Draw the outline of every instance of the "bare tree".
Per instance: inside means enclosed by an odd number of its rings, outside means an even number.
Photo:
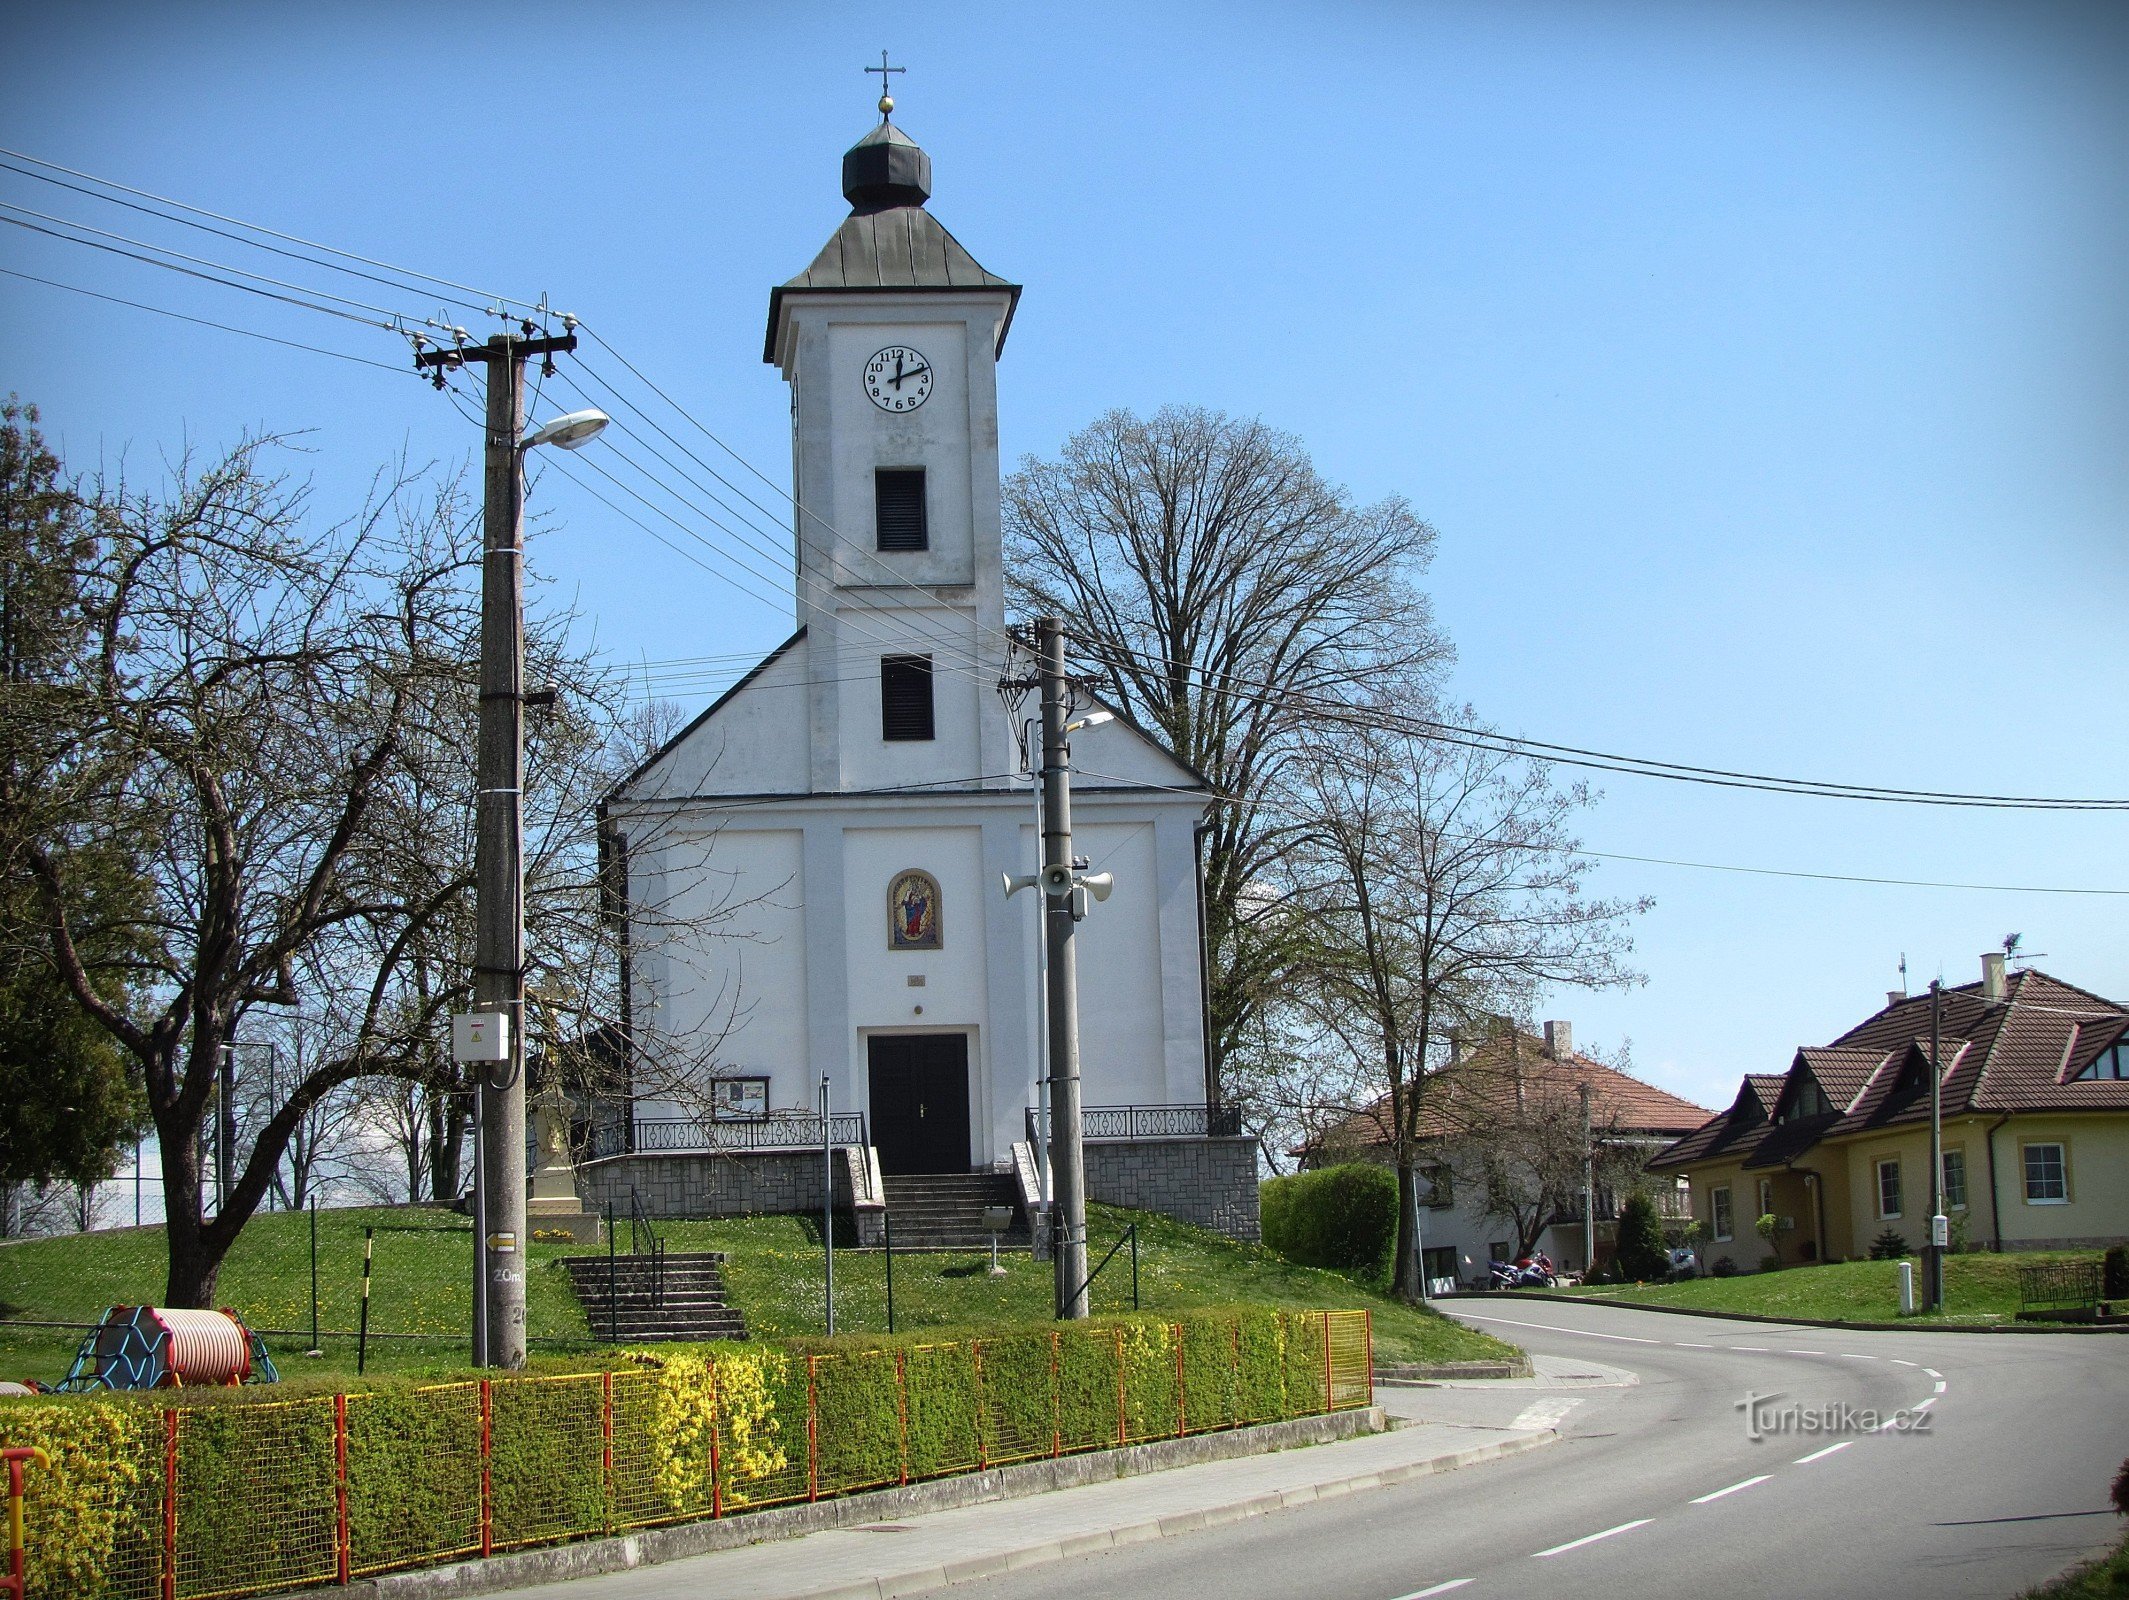
[[[1268,885],[1294,834],[1289,820],[1259,804],[1278,790],[1321,701],[1350,701],[1370,682],[1423,680],[1451,657],[1416,581],[1431,559],[1435,534],[1399,496],[1362,506],[1317,473],[1302,442],[1259,421],[1174,405],[1148,418],[1113,410],[1071,437],[1055,460],[1026,459],[1003,488],[1009,592],[1022,611],[1068,617],[1071,651],[1108,698],[1207,780],[1217,797],[1201,858],[1215,1094],[1235,1078],[1256,1034],[1256,1017],[1290,966],[1292,921]]]
[[[169,1246],[167,1304],[208,1305],[223,1257],[330,1096],[365,1075],[402,1076],[449,1096],[458,1086],[438,1043],[469,992],[479,527],[454,482],[401,471],[383,479],[353,519],[318,531],[306,517],[305,492],[268,468],[275,440],[251,440],[204,468],[181,462],[163,494],[99,488],[97,543],[82,585],[93,626],[69,684],[80,712],[70,739],[36,779],[51,803],[22,853],[37,891],[55,963],[78,1005],[119,1043],[142,1082],[161,1148]],[[617,678],[571,644],[570,617],[547,610],[529,628],[528,681],[557,690],[554,707],[528,726],[526,900],[531,957],[577,976],[571,1004],[549,1012],[556,1033],[580,1033],[615,1021],[614,933],[600,919],[593,805],[624,753]],[[223,1051],[261,1008],[297,1008],[315,1048],[276,1088],[252,1133],[249,1154],[213,1216],[204,1212],[198,1150]],[[116,839],[145,842],[154,890],[139,915],[85,892],[79,867]],[[136,946],[145,952],[119,984],[83,952]]]
[[[1450,1031],[1497,1012],[1528,1012],[1539,990],[1556,985],[1592,988],[1631,985],[1629,920],[1652,902],[1589,899],[1582,891],[1589,861],[1577,855],[1569,821],[1595,798],[1585,786],[1556,787],[1545,764],[1516,756],[1391,732],[1362,715],[1314,735],[1295,769],[1308,822],[1288,860],[1293,883],[1290,914],[1309,946],[1305,977],[1293,997],[1320,1039],[1312,1112],[1371,1120],[1397,1171],[1400,1203],[1394,1290],[1411,1299],[1421,1294],[1419,1211],[1423,1158],[1441,1130],[1427,1116]]]

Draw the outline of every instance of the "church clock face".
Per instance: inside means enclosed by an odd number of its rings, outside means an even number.
[[[891,412],[912,411],[923,404],[931,392],[933,377],[931,365],[921,353],[910,347],[892,345],[879,350],[867,362],[863,376],[864,387],[869,398],[880,409]]]

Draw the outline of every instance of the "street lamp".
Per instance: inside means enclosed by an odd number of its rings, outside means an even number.
[[[473,1344],[477,1365],[522,1367],[526,1352],[524,1246],[526,1233],[523,864],[523,453],[544,444],[574,450],[602,430],[610,419],[594,408],[564,414],[525,434],[525,363],[575,349],[575,334],[536,337],[529,322],[520,333],[497,334],[484,343],[418,352],[417,367],[436,367],[439,386],[446,372],[477,362],[488,368],[484,453],[484,527],[476,780],[476,940],[473,979],[473,1016],[487,1016],[487,1025],[454,1030],[454,1055],[475,1068],[475,1290]]]

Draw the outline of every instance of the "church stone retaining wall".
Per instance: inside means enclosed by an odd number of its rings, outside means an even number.
[[[1240,1239],[1256,1242],[1260,1237],[1256,1140],[1248,1137],[1088,1142],[1083,1149],[1088,1198],[1101,1203],[1157,1212]]]
[[[818,1216],[822,1200],[822,1156],[819,1150],[780,1150],[721,1153],[631,1154],[586,1162],[576,1170],[578,1190],[587,1208],[603,1213],[610,1202],[618,1219],[627,1216],[632,1191],[652,1218],[702,1218],[782,1214]],[[868,1151],[838,1148],[833,1177],[833,1201],[838,1212],[855,1214],[858,1244],[876,1247],[883,1236],[884,1199],[878,1194]]]

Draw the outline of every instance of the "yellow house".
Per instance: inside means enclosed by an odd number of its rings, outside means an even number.
[[[2034,970],[2005,974],[2003,955],[1984,956],[1981,982],[1941,991],[1935,1044],[1943,1163],[1941,1197],[1955,1246],[1996,1250],[2094,1247],[2129,1240],[2129,1009]],[[1729,1108],[1652,1159],[1649,1169],[1688,1178],[1695,1218],[1706,1228],[1703,1259],[1751,1270],[1773,1253],[1784,1264],[1861,1258],[1888,1232],[1913,1250],[1928,1242],[1930,1205],[1929,1139],[1932,1044],[1929,997],[1892,994],[1883,1008],[1826,1047],[1798,1049],[1785,1075],[1748,1075]],[[1772,1216],[1772,1247],[1757,1225]]]

